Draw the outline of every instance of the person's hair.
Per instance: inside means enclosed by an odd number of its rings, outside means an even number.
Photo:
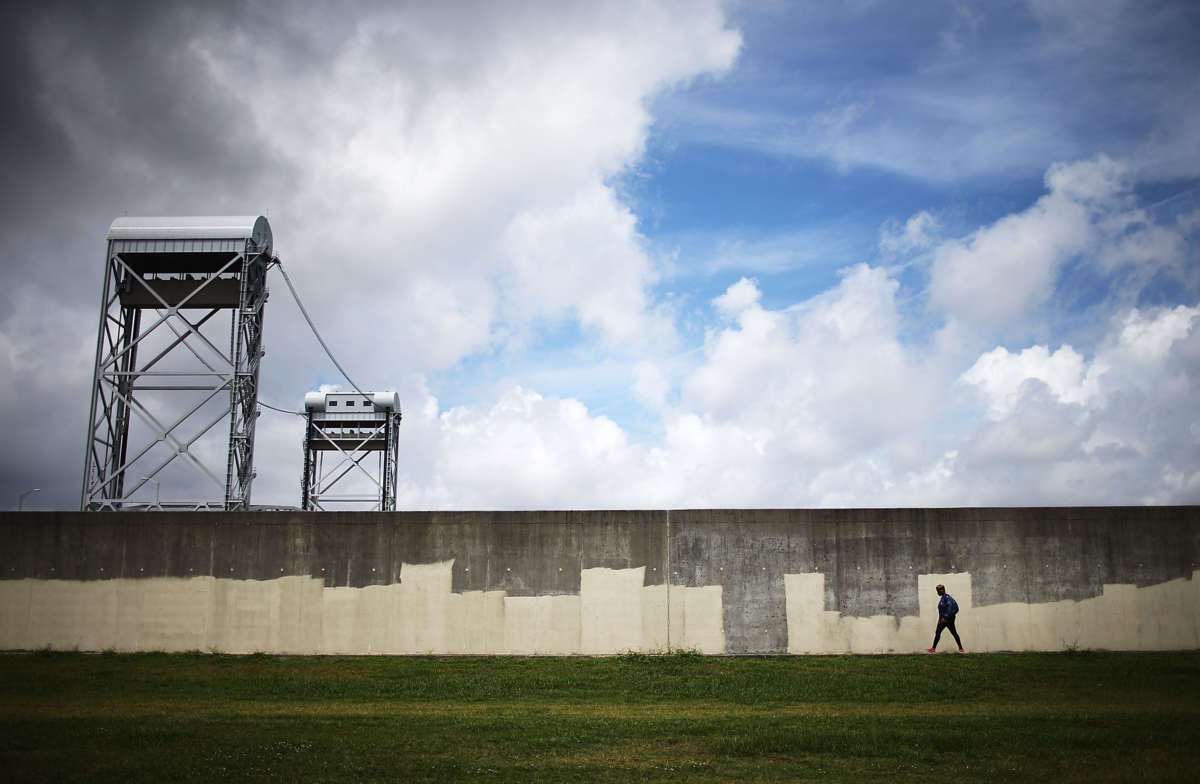
[[[945,586],[942,584],[938,584],[935,588],[935,590],[945,590]]]

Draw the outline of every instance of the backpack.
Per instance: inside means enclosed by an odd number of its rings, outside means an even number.
[[[957,603],[951,595],[950,597],[947,593],[946,598],[949,599],[948,608],[948,613],[951,618],[955,617],[959,613],[959,608]]]

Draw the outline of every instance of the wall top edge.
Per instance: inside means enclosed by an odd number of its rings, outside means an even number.
[[[1200,521],[1200,505],[1131,506],[1045,506],[805,508],[745,508],[502,510],[412,510],[389,512],[310,512],[290,510],[237,512],[215,511],[148,511],[126,512],[36,511],[0,511],[0,524],[15,524],[21,521],[69,521],[74,524],[160,524],[167,519],[178,523],[199,524],[295,524],[299,522],[353,524],[452,522],[552,523],[563,524],[604,521],[645,522],[746,522],[757,519],[776,521],[797,520],[867,523],[885,523],[909,519],[936,519],[948,522],[1001,522],[1029,518],[1076,520],[1098,517],[1128,516],[1139,517],[1181,517]]]

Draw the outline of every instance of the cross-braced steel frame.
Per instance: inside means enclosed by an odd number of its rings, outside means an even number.
[[[306,432],[304,446],[304,471],[302,479],[302,509],[306,511],[327,511],[333,504],[372,503],[371,511],[394,511],[396,502],[398,437],[401,414],[398,410],[375,411],[358,419],[322,420],[321,413],[308,409],[306,416]],[[358,484],[375,488],[374,494],[358,493],[336,494],[334,487],[348,484],[348,478],[364,476],[369,481]]]
[[[85,457],[81,510],[123,510],[149,507],[242,510],[249,508],[253,477],[253,455],[266,285],[270,248],[251,239],[146,242],[110,239],[108,245]],[[171,498],[171,487],[151,505],[132,496],[176,460],[190,467],[219,497],[198,500]],[[229,434],[224,477],[190,450],[198,440],[226,420]],[[200,330],[222,312],[230,313],[229,350],[219,347]],[[131,442],[131,423],[148,436],[137,443]],[[156,414],[146,402],[153,398],[161,403]]]

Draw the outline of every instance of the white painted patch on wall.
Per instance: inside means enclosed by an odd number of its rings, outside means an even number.
[[[1127,584],[1105,584],[1101,596],[1078,601],[1035,603],[1002,603],[974,608],[970,573],[918,575],[919,616],[890,616],[852,617],[824,609],[824,575],[819,573],[785,574],[788,652],[814,654],[912,652],[927,649],[932,642],[938,616],[935,586],[941,582],[961,606],[956,625],[967,651],[1061,650],[1068,648],[1119,650],[1190,650],[1200,648],[1200,570],[1191,576],[1141,588]],[[944,632],[938,649],[953,650],[954,641]]]
[[[236,653],[267,652],[305,654],[603,654],[689,648],[712,654],[725,652],[721,586],[671,586],[669,603],[666,585],[643,586],[645,569],[583,569],[580,595],[512,597],[501,591],[452,592],[452,561],[429,564],[403,564],[397,585],[326,588],[320,578],[294,576],[262,581],[207,577],[85,581],[36,580],[0,581],[0,649],[37,649],[207,651]]]

